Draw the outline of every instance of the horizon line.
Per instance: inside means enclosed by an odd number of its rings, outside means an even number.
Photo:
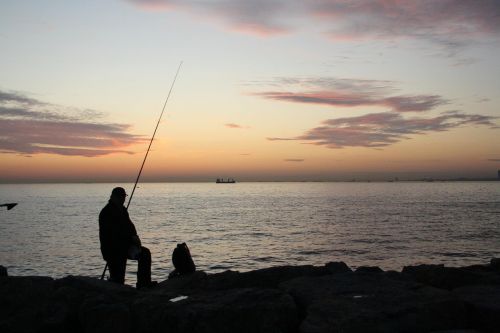
[[[392,182],[396,183],[401,182],[469,182],[477,181],[481,182],[496,181],[500,181],[500,178],[490,177],[461,177],[445,178],[423,177],[412,179],[398,179],[398,177],[392,177],[394,178],[380,179],[357,179],[355,178],[339,180],[285,180],[250,180],[236,181],[236,183],[357,183],[383,183]],[[78,181],[29,181],[23,182],[9,181],[5,182],[0,180],[0,185],[21,185],[54,184],[114,184],[118,183],[129,184],[135,184],[131,181]],[[216,184],[216,181],[208,181],[184,180],[174,181],[171,180],[167,181],[144,181],[138,184],[173,183],[171,184],[182,183],[199,183]]]

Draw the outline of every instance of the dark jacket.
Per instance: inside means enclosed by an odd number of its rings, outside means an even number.
[[[137,235],[136,229],[129,217],[128,212],[125,207],[117,205],[110,201],[101,211],[99,215],[99,235],[102,255],[104,260],[108,261],[121,258],[121,259],[126,258],[128,249],[133,243],[133,237]]]

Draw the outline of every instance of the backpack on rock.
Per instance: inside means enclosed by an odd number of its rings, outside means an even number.
[[[177,244],[177,246],[174,250],[172,256],[172,260],[175,270],[169,274],[169,278],[180,276],[193,273],[196,271],[196,268],[188,247],[185,242],[180,244]]]

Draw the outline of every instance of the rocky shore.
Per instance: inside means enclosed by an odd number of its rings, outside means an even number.
[[[167,280],[152,289],[138,290],[128,286],[120,286],[91,277],[71,276],[60,279],[45,277],[10,277],[5,268],[0,266],[0,332],[237,332],[301,332],[305,333],[340,332],[500,332],[500,259],[492,259],[489,264],[463,267],[445,267],[441,265],[406,266],[401,272],[384,271],[377,267],[361,267],[353,271],[343,262],[334,262],[321,266],[295,266],[275,267],[242,273],[231,271],[214,274],[198,272],[189,276]]]

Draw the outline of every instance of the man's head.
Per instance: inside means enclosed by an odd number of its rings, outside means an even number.
[[[123,205],[125,201],[125,199],[127,195],[124,188],[120,187],[115,187],[112,191],[111,196],[111,200],[117,203],[118,204]]]

